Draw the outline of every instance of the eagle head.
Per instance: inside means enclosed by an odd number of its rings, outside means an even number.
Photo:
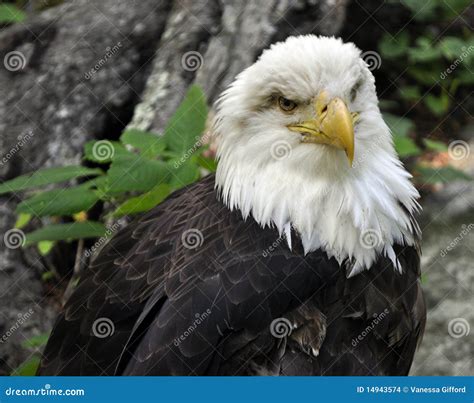
[[[262,226],[273,226],[283,235],[293,228],[300,236],[306,253],[322,248],[329,256],[349,263],[353,274],[369,267],[380,254],[388,256],[398,268],[398,263],[392,246],[396,243],[413,245],[417,237],[411,214],[418,208],[417,199],[418,193],[411,183],[409,173],[404,169],[395,152],[390,132],[379,110],[374,77],[361,56],[360,50],[352,43],[343,43],[340,39],[309,35],[289,38],[285,41],[273,45],[261,55],[255,63],[237,76],[235,80],[219,99],[216,108],[215,131],[218,136],[218,167],[215,184],[228,208],[241,210],[244,219],[251,215]]]

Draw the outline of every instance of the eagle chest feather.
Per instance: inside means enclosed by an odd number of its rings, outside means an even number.
[[[345,267],[319,250],[305,255],[296,237],[291,251],[285,242],[280,242],[277,231],[271,228],[262,228],[252,219],[243,220],[239,211],[232,212],[216,198],[213,175],[178,192],[153,210],[133,222],[107,244],[84,275],[57,322],[47,346],[39,373],[45,375],[99,375],[103,374],[152,375],[231,375],[274,374],[282,375],[403,374],[408,372],[415,347],[423,328],[423,306],[418,283],[419,265],[418,253],[411,247],[395,246],[403,268],[402,275],[394,270],[389,258],[380,258],[369,271],[347,279]],[[113,323],[114,331],[105,338],[97,337],[93,328],[101,317]],[[198,237],[193,244],[185,236],[192,233]],[[277,331],[277,324],[289,326],[283,333]]]

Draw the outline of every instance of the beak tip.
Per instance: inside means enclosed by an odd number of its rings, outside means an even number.
[[[348,150],[346,150],[346,155],[348,159],[349,163],[349,165],[352,169],[353,165],[354,155],[353,150],[352,152]]]

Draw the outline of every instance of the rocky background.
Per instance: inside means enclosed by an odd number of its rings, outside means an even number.
[[[375,1],[321,0],[215,1],[169,0],[74,0],[45,9],[23,4],[28,16],[27,20],[0,25],[0,151],[0,182],[45,166],[58,166],[81,163],[83,143],[91,139],[117,139],[125,127],[134,127],[159,132],[178,105],[192,82],[202,86],[210,104],[241,70],[252,63],[269,44],[292,35],[308,33],[337,35],[354,42],[364,51],[377,50],[377,42],[385,31],[396,33],[403,29],[417,29],[406,9],[400,5],[381,6]],[[473,251],[474,183],[464,180],[422,189],[424,211],[421,221],[424,234],[423,281],[429,311],[426,332],[412,371],[415,375],[473,375],[474,371],[472,360],[474,316],[473,312],[474,256]],[[0,374],[9,374],[36,355],[42,343],[33,341],[51,329],[74,265],[76,244],[63,244],[45,257],[32,248],[9,248],[0,242]],[[472,115],[461,117],[458,112],[449,118],[463,123],[442,140],[459,139],[469,145],[466,158],[456,162],[459,169],[474,175],[472,148]],[[14,208],[19,199],[18,195],[0,196],[0,234],[6,234],[15,224]],[[375,72],[379,92],[394,91],[391,75]],[[56,282],[45,281],[45,272],[55,272]]]

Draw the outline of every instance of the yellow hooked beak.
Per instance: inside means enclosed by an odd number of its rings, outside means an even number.
[[[345,103],[342,99],[337,97],[330,99],[327,93],[324,90],[317,98],[314,103],[316,117],[298,124],[286,126],[291,130],[303,134],[302,142],[310,143],[327,144],[344,150],[349,160],[351,167],[354,156],[354,125],[357,118],[357,113],[350,113]]]

